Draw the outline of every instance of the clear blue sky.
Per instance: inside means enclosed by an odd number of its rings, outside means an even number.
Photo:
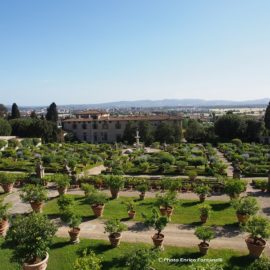
[[[179,98],[228,99],[238,100],[270,97],[270,0],[106,0],[6,0],[0,2],[0,103],[10,104],[15,101],[20,105],[45,105],[53,101],[62,104],[95,103],[120,100]]]

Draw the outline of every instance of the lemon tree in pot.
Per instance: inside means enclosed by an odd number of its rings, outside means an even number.
[[[127,230],[127,226],[124,224],[119,221],[121,220],[115,219],[110,219],[112,220],[108,220],[105,224],[105,233],[109,233],[109,239],[112,247],[116,247],[120,244],[121,234],[123,231]]]
[[[177,193],[174,191],[167,191],[164,195],[158,194],[157,193],[156,199],[157,197],[156,204],[159,207],[161,215],[165,216],[165,215],[169,218],[171,218],[173,211],[173,207],[177,202]]]
[[[199,208],[200,214],[200,218],[202,223],[206,223],[207,220],[210,216],[212,211],[212,207],[211,206],[207,204],[202,204],[204,205],[200,205]]]
[[[151,216],[147,217],[146,215],[142,213],[143,218],[145,219],[144,223],[147,227],[151,227],[155,229],[157,231],[152,238],[155,247],[163,249],[164,234],[161,233],[165,228],[169,221],[167,217],[165,216],[160,216],[160,215],[156,209],[152,209],[152,213]]]
[[[224,191],[231,199],[235,199],[239,197],[240,194],[246,190],[246,182],[242,181],[244,180],[234,179],[230,179],[225,181]]]
[[[85,197],[88,197],[91,193],[95,191],[95,190],[94,186],[86,183],[82,183],[81,185],[81,189],[84,191]]]
[[[144,200],[146,192],[149,190],[149,185],[148,187],[147,183],[141,183],[143,184],[139,184],[136,188],[138,192],[139,190],[140,194],[140,200]]]
[[[29,185],[25,185],[22,189],[22,194],[21,192],[20,196],[23,202],[27,203],[31,203],[30,204],[34,212],[42,212],[42,207],[45,200],[47,200],[48,196],[48,193],[44,186],[39,185],[27,184]]]
[[[8,227],[8,216],[9,218],[8,211],[9,205],[7,204],[0,204],[0,236],[3,236],[5,233]]]
[[[195,234],[198,238],[199,239],[203,241],[198,245],[199,247],[200,252],[202,255],[206,255],[208,251],[209,247],[209,243],[207,243],[215,237],[215,234],[212,228],[207,226],[200,226],[202,227],[198,227],[195,231]]]
[[[108,197],[105,193],[97,191],[93,191],[86,199],[89,204],[90,204],[95,216],[98,217],[102,216],[105,206],[106,201],[107,203]]]
[[[111,195],[112,195],[112,199],[117,199],[119,195],[119,191],[124,187],[124,180],[122,176],[116,175],[110,175],[112,176],[108,176],[105,180],[106,184],[110,189]]]
[[[135,217],[136,213],[135,208],[135,204],[133,200],[129,200],[125,202],[124,202],[127,208],[129,218],[132,219]]]
[[[81,216],[75,213],[75,210],[74,212],[73,209],[69,212],[68,220],[68,224],[71,229],[69,230],[70,240],[71,243],[76,244],[80,242],[79,236],[80,232],[80,230],[79,225],[80,225],[82,220]]]
[[[27,216],[20,216],[12,220],[10,228],[7,233],[6,240],[11,245],[14,250],[14,259],[19,262],[23,263],[23,270],[45,270],[47,267],[49,256],[48,252],[52,239],[55,234],[57,230],[54,224],[50,221],[46,217],[39,213],[33,213]]]
[[[252,197],[242,197],[242,198],[234,200],[232,203],[233,207],[235,208],[237,217],[240,224],[242,224],[246,223],[250,216],[254,215],[258,212],[259,208],[256,198]]]
[[[102,264],[101,259],[93,252],[95,251],[85,249],[84,251],[83,249],[83,253],[81,257],[77,258],[74,264],[74,270],[101,270],[102,268]]]
[[[12,192],[15,181],[15,176],[11,174],[4,173],[0,173],[0,184],[2,187],[5,193],[9,193]]]
[[[69,188],[71,180],[69,176],[65,174],[55,174],[53,178],[54,181],[57,185],[58,192],[60,196],[66,194],[68,188]]]
[[[199,197],[200,201],[203,202],[205,201],[206,196],[210,194],[210,187],[207,185],[200,185],[196,187],[194,191]]]
[[[264,250],[266,245],[266,241],[270,236],[270,222],[267,217],[257,216],[253,216],[248,219],[248,220],[243,227],[242,227],[244,231],[250,233],[249,237],[245,239],[249,252],[250,256],[255,258],[259,258]]]

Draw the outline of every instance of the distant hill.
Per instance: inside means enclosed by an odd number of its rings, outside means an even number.
[[[146,108],[149,107],[201,107],[224,106],[243,106],[248,105],[246,106],[267,105],[269,102],[270,98],[263,98],[265,99],[251,100],[242,101],[220,100],[214,100],[192,99],[174,99],[152,100],[148,100],[126,101],[122,101],[93,104],[71,105],[66,105],[66,106],[80,109],[87,108],[119,108],[142,107]]]

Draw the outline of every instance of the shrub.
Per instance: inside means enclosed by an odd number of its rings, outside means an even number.
[[[242,227],[244,231],[250,233],[250,237],[254,239],[254,244],[261,238],[268,239],[270,235],[270,222],[267,218],[260,216],[252,216],[246,223],[243,227]]]
[[[95,191],[96,192],[92,192],[87,198],[87,202],[92,205],[94,204],[98,205],[105,204],[107,201],[108,200],[108,196],[104,193]]]
[[[169,191],[164,194],[165,195],[157,194],[156,197],[157,199],[156,204],[157,206],[161,206],[166,208],[171,207],[177,203],[176,192],[170,191]]]
[[[112,189],[114,189],[118,190],[123,188],[124,186],[124,180],[122,176],[114,175],[110,175],[112,176],[107,177],[105,180],[106,185]]]
[[[75,202],[74,203],[74,198],[66,195],[62,195],[58,198],[57,203],[58,206],[60,211],[64,211],[68,209],[68,208],[72,208],[74,206]]]
[[[110,219],[112,220],[108,220],[105,224],[104,230],[105,228],[105,234],[106,232],[110,234],[120,233],[126,230],[127,228],[128,227],[124,224],[119,221],[121,220],[115,219]]]
[[[193,170],[188,172],[188,176],[190,180],[195,180],[197,176],[198,175],[196,171]]]
[[[236,210],[237,213],[243,215],[254,215],[258,212],[259,208],[257,201],[254,197],[243,197],[237,200],[233,201],[233,206]]]
[[[210,192],[210,187],[207,185],[200,185],[196,187],[194,191],[196,194],[204,196],[208,195]]]
[[[55,174],[53,177],[53,179],[56,183],[58,187],[63,188],[65,188],[70,186],[70,182],[71,180],[69,176],[64,174]]]
[[[240,147],[242,145],[242,141],[240,139],[236,138],[237,139],[234,139],[230,142],[233,142],[231,143],[237,146],[238,147]]]
[[[247,270],[270,270],[270,259],[266,257],[262,257],[256,260],[248,266]]]
[[[77,258],[74,264],[74,270],[101,270],[101,259],[97,257],[95,253],[91,250],[90,251],[84,250],[83,252],[83,256],[79,258]]]
[[[23,202],[29,202],[27,203],[36,202],[42,202],[48,199],[48,194],[47,190],[44,187],[40,185],[36,185],[28,184],[29,185],[25,185],[22,189],[22,193],[20,196]]]
[[[85,193],[86,198],[88,196],[93,192],[95,191],[95,190],[94,186],[86,183],[83,183],[81,186],[81,188]]]
[[[8,213],[9,205],[7,204],[0,204],[0,221],[2,220],[6,220],[8,217]]]
[[[6,173],[0,173],[0,184],[11,184],[15,182],[15,178],[14,175]]]
[[[157,210],[156,209],[152,209],[152,215],[148,217],[143,213],[142,214],[143,218],[145,219],[144,223],[147,227],[151,227],[155,229],[156,230],[158,235],[163,231],[166,226],[168,222],[168,218],[163,216],[160,216]]]
[[[70,228],[75,228],[79,227],[79,226],[81,223],[82,219],[80,215],[75,213],[76,212],[71,210],[70,213],[70,214],[67,219],[67,224],[68,224]]]
[[[139,249],[134,252],[134,251],[127,256],[127,259],[126,264],[130,270],[148,270],[153,269],[152,267],[154,263],[158,258],[159,253],[157,249],[151,249],[141,248],[143,249]]]
[[[230,196],[232,198],[239,196],[240,194],[246,190],[246,182],[242,181],[243,180],[234,179],[230,179],[225,182],[225,186],[224,190],[226,194]]]
[[[148,183],[143,183],[137,186],[137,190],[142,193],[146,192],[149,188],[150,187],[146,184]]]
[[[207,226],[200,226],[202,227],[197,227],[196,231],[195,229],[195,234],[198,238],[199,239],[203,241],[204,243],[208,241],[209,243],[215,236],[215,234],[212,228]]]
[[[212,207],[211,206],[207,204],[202,204],[204,205],[199,206],[199,210],[201,215],[204,216],[205,216],[209,217],[212,211]]]
[[[15,250],[14,255],[14,259],[21,262],[34,263],[45,258],[50,246],[52,239],[55,234],[57,230],[55,226],[47,218],[47,217],[40,214],[33,213],[28,216],[19,216],[11,222],[11,226],[7,233],[6,240],[12,245]]]

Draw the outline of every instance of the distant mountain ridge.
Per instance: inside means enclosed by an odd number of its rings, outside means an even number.
[[[96,104],[68,105],[64,106],[72,106],[80,108],[85,108],[83,107],[92,108],[111,108],[140,107],[146,107],[144,108],[151,107],[186,107],[219,106],[230,106],[261,105],[268,105],[270,98],[262,98],[264,99],[250,100],[242,101],[220,100],[214,100],[192,99],[174,99],[152,100],[145,100],[127,101],[123,101],[109,102]]]

